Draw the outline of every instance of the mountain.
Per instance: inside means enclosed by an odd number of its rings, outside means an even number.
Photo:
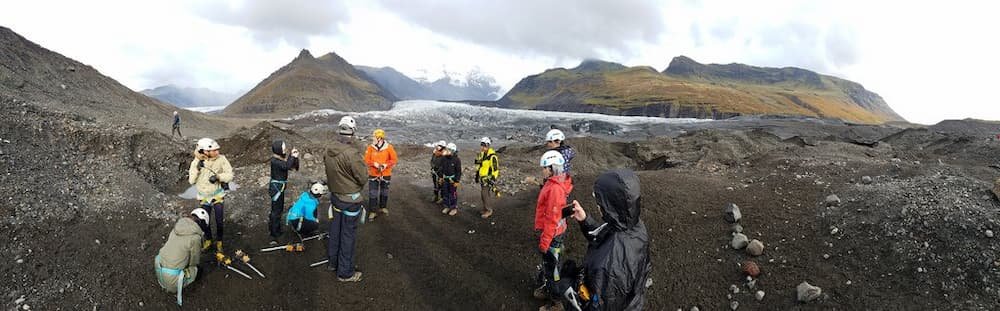
[[[880,96],[866,89],[858,83],[797,68],[773,68],[757,67],[740,64],[718,65],[704,65],[682,55],[673,59],[668,68],[661,73],[650,67],[628,67],[615,63],[589,59],[572,69],[556,68],[522,79],[502,98],[496,102],[496,106],[512,108],[600,113],[618,115],[639,115],[663,117],[683,117],[720,119],[741,115],[787,115],[832,118],[861,123],[880,123],[904,120],[889,107]]]
[[[145,95],[173,105],[179,107],[221,106],[227,105],[231,103],[236,99],[237,95],[218,92],[205,88],[197,88],[181,87],[174,85],[165,85],[151,89],[147,89],[140,92]]]
[[[334,53],[329,53],[315,59],[308,50],[302,50],[298,56],[288,64],[276,71],[222,111],[225,115],[235,115],[258,114],[277,116],[286,116],[321,109],[333,109],[343,111],[388,110],[397,98],[380,86],[376,82]]]
[[[471,71],[462,79],[456,79],[448,75],[432,82],[415,80],[398,71],[391,67],[378,68],[365,66],[355,66],[397,97],[401,99],[419,99],[457,101],[465,100],[482,101],[487,100],[491,101],[496,99],[500,91],[495,79],[476,70]]]

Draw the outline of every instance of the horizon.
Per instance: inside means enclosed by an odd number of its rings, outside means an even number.
[[[439,2],[424,4],[385,0],[373,3],[292,1],[278,4],[264,1],[225,1],[203,2],[195,1],[136,3],[125,1],[90,3],[43,1],[9,3],[0,15],[0,24],[51,50],[91,66],[137,92],[166,85],[205,89],[239,96],[293,59],[304,48],[317,55],[334,52],[355,66],[390,67],[415,80],[433,81],[446,76],[460,79],[474,70],[495,78],[503,94],[522,78],[554,68],[572,68],[589,58],[630,66],[649,66],[662,72],[674,56],[686,56],[706,65],[738,63],[761,67],[796,67],[853,81],[882,96],[891,108],[912,123],[931,124],[950,119],[1000,120],[1000,106],[981,102],[990,86],[990,72],[1000,71],[997,44],[981,39],[991,35],[986,23],[999,24],[974,2],[947,5],[920,4],[908,6],[908,15],[895,14],[896,6],[853,1],[829,5],[786,0],[771,6],[736,3],[641,1],[616,4],[597,2],[529,2],[474,5],[462,2]],[[928,59],[947,59],[939,64],[925,65]]]

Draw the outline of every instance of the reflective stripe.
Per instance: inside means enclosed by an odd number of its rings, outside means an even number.
[[[207,195],[203,194],[202,192],[198,192],[198,194],[204,198],[200,200],[204,206],[206,203],[217,202],[221,202],[224,200],[218,199],[217,201],[216,197],[220,194],[224,193],[225,191],[223,188],[219,187],[216,191],[211,194]]]
[[[281,185],[281,187],[272,198],[272,202],[273,202],[277,201],[280,196],[282,195],[285,190],[286,184],[287,184],[287,180],[285,181],[281,181],[272,179],[269,183],[274,184],[276,183]]]
[[[183,269],[174,269],[162,267],[161,262],[160,256],[158,254],[155,259],[156,260],[157,266],[161,273],[163,273],[167,275],[176,276],[182,274],[183,274]]]
[[[363,209],[364,208],[359,209],[359,210],[354,212],[350,212],[345,210],[342,210],[332,205],[331,204],[331,208],[335,211],[339,213],[341,213],[347,216],[354,217],[361,213]]]

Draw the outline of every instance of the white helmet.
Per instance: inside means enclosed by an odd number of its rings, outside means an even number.
[[[200,151],[205,151],[216,150],[220,148],[219,144],[214,140],[210,138],[202,138],[197,141],[197,150]]]
[[[206,224],[210,223],[209,222],[209,215],[207,211],[203,208],[200,207],[195,209],[190,214],[201,220]]]
[[[456,144],[454,143],[448,143],[446,147],[449,150],[454,153],[455,152],[457,152],[457,148],[458,148]]]
[[[353,130],[354,129],[356,128],[356,122],[354,118],[350,116],[345,116],[340,119],[340,120],[338,124],[339,127],[344,128],[345,126]]]
[[[178,115],[178,111],[174,111],[173,114],[174,115]]]
[[[447,142],[443,140],[442,140],[435,143],[435,147],[447,148]]]
[[[488,137],[483,137],[482,139],[481,137],[480,143],[483,144],[487,145],[491,145],[492,142],[490,138]]]
[[[565,140],[565,136],[563,132],[561,130],[557,129],[551,129],[546,135],[545,141],[561,141]]]
[[[542,156],[540,160],[540,167],[559,166],[560,168],[565,164],[565,160],[560,152],[553,150],[545,152]]]
[[[320,181],[312,184],[310,188],[310,193],[311,193],[316,196],[321,196],[327,193],[328,189],[327,185],[324,182]]]

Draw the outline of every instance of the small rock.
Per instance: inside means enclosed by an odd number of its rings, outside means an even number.
[[[95,243],[99,245],[101,244],[100,240],[99,239],[95,239]]]
[[[863,176],[861,180],[863,184],[871,184],[873,181],[872,177],[868,176]]]
[[[23,295],[21,296],[19,296],[21,297],[15,300],[15,304],[20,304],[24,302],[26,300]]]
[[[141,300],[138,304],[138,306],[143,307],[144,305],[144,304]]]
[[[388,259],[392,259],[395,257],[390,253],[386,253],[387,260]]]
[[[22,264],[24,261],[24,259],[17,259],[16,262],[18,264]]]
[[[832,194],[825,198],[825,202],[826,206],[838,206],[841,202],[840,198],[836,195]]]
[[[474,234],[475,232],[475,230],[470,230],[469,229],[468,234]]]
[[[742,249],[748,246],[748,240],[747,236],[741,233],[734,234],[734,235],[730,245],[734,249]]]
[[[648,288],[652,286],[653,284],[653,278],[650,276],[649,275],[645,284],[645,288]]]
[[[751,241],[750,241],[748,245],[746,246],[747,248],[747,252],[752,256],[759,256],[763,254],[764,248],[764,244],[759,240],[755,239]]]
[[[852,285],[852,281],[850,280],[848,280],[844,283],[847,285]]]
[[[23,306],[22,304],[22,309],[25,310],[30,310],[30,306],[28,304],[24,304]]]
[[[809,302],[819,298],[822,293],[822,288],[814,286],[804,281],[798,285],[796,289],[797,293],[797,297],[798,301],[803,302]]]
[[[986,230],[985,233],[986,236],[990,238],[993,238],[994,236],[994,232],[991,230]]]
[[[730,292],[732,292],[734,294],[738,294],[740,291],[739,287],[735,284],[730,286]]]
[[[731,311],[732,310],[737,310],[739,306],[739,302],[737,301],[732,301],[730,304]]]
[[[700,310],[697,306],[693,306],[690,310],[691,311],[700,311]]]
[[[830,255],[828,254],[823,254],[823,258],[825,259],[829,259],[830,257]]]
[[[765,292],[760,290],[759,290],[755,293],[755,297],[757,301],[762,301],[765,295]]]
[[[743,227],[739,224],[735,224],[731,227],[731,231],[734,233],[742,233],[743,231]]]
[[[738,206],[733,203],[728,203],[724,209],[724,217],[727,222],[731,223],[735,223],[739,222],[742,216]]]
[[[833,227],[831,230],[830,234],[832,235],[836,235],[839,231],[840,230],[836,227]]]

